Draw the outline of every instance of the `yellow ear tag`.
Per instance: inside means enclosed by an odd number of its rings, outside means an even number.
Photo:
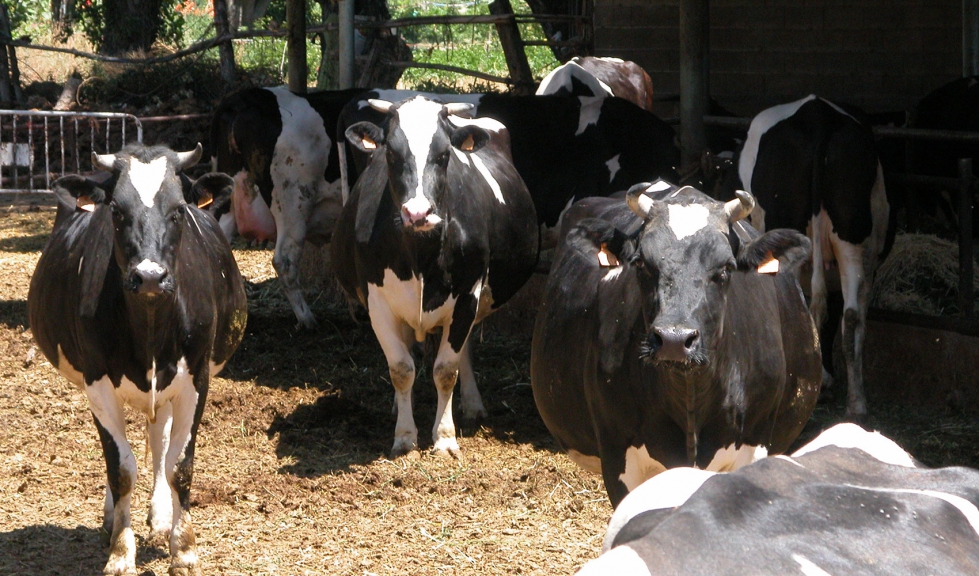
[[[612,267],[619,266],[619,262],[615,255],[610,252],[605,244],[602,245],[597,255],[600,266],[605,267]]]
[[[204,208],[210,205],[213,201],[213,197],[211,194],[207,194],[207,195],[197,200],[197,208]]]
[[[373,150],[377,148],[376,144],[373,140],[366,136],[362,136],[362,144],[365,149]]]
[[[771,252],[766,254],[766,258],[758,265],[757,272],[761,274],[776,274],[779,270],[779,260],[778,260],[772,256]]]
[[[79,196],[76,201],[76,206],[80,209],[89,212],[94,212],[96,207],[95,202],[91,200],[88,196]]]
[[[464,151],[472,151],[474,147],[474,140],[471,134],[467,136],[465,141],[461,144],[460,149]]]

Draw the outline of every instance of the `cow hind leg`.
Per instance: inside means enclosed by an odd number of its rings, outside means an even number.
[[[168,450],[172,427],[172,404],[166,403],[157,410],[155,422],[147,421],[147,430],[153,466],[153,487],[147,523],[150,528],[148,541],[155,544],[167,542],[172,527],[173,511],[173,502],[170,485],[167,479],[165,460]]]
[[[846,417],[860,420],[867,415],[867,405],[864,393],[863,376],[863,347],[865,336],[866,314],[869,298],[870,285],[864,265],[860,247],[840,240],[837,247],[844,301],[844,310],[842,324],[842,347],[847,369],[848,388]]]
[[[178,385],[180,389],[172,401],[172,419],[169,442],[166,453],[165,464],[167,482],[170,488],[173,515],[169,541],[171,560],[169,576],[200,576],[200,571],[196,549],[196,537],[190,513],[190,491],[197,431],[206,398],[209,374],[198,375],[196,387],[192,382],[185,363],[181,361],[178,365],[178,374],[171,386]]]
[[[463,418],[473,420],[486,417],[487,413],[475,380],[471,357],[471,342],[467,340],[462,350],[459,363],[459,376],[461,392],[460,407]]]
[[[86,391],[104,453],[107,475],[106,516],[102,525],[109,533],[109,558],[103,570],[105,575],[136,575],[135,561],[136,547],[135,537],[131,524],[131,497],[137,474],[136,461],[125,434],[125,419],[122,409],[115,396],[115,387],[107,377],[86,386]]]
[[[277,225],[278,233],[273,260],[274,267],[297,319],[300,327],[307,329],[315,328],[317,324],[314,315],[305,300],[299,280],[300,264],[306,232],[305,223],[290,222]],[[276,216],[277,222],[281,218],[281,214],[276,210]]]

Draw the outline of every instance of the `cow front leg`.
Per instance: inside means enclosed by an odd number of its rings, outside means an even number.
[[[487,413],[481,398],[477,385],[472,367],[471,352],[471,342],[467,340],[464,346],[460,357],[459,368],[459,376],[461,392],[460,405],[463,418],[474,420],[487,417]]]
[[[115,396],[115,387],[107,377],[86,386],[86,392],[104,453],[107,476],[107,490],[103,526],[109,534],[109,557],[103,571],[105,575],[136,575],[135,559],[136,549],[135,537],[131,524],[131,497],[137,474],[136,461],[125,435],[125,419],[122,409]]]
[[[196,547],[196,537],[190,513],[190,492],[197,432],[205,403],[209,381],[209,373],[206,367],[192,379],[188,373],[186,363],[182,361],[178,365],[177,375],[171,385],[179,387],[172,401],[172,419],[170,439],[166,454],[165,464],[167,481],[170,487],[173,516],[172,528],[169,539],[171,560],[169,576],[197,576],[201,574]]]
[[[167,542],[172,525],[173,513],[173,500],[166,472],[166,460],[172,428],[172,403],[166,403],[157,410],[155,422],[147,421],[147,430],[153,465],[153,488],[147,523],[151,529],[147,540],[155,544]]]
[[[442,329],[442,338],[433,371],[433,375],[438,397],[436,417],[433,432],[434,450],[440,454],[459,457],[460,453],[452,413],[452,395],[459,373],[460,365],[465,354],[470,333],[476,316],[477,300],[473,294],[462,294],[456,302],[450,322]],[[472,385],[475,389],[475,381],[471,380]]]
[[[385,356],[388,365],[391,382],[395,390],[395,404],[397,416],[394,441],[391,453],[393,459],[417,449],[417,430],[413,416],[411,394],[415,378],[415,365],[409,347],[413,340],[413,332],[410,327],[394,315],[384,299],[378,295],[373,285],[369,290],[368,305],[372,328]]]
[[[297,318],[299,326],[306,329],[316,328],[317,323],[313,314],[305,300],[299,280],[300,262],[302,254],[306,230],[305,222],[299,223],[291,222],[287,224],[281,224],[277,226],[278,233],[273,260],[273,265],[292,308]],[[276,219],[280,218],[279,211],[275,211]]]

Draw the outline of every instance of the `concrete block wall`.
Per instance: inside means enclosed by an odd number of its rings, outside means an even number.
[[[710,78],[712,95],[719,103],[738,114],[751,115],[768,106],[797,99],[811,93],[858,105],[870,112],[906,110],[933,89],[961,75],[961,0],[710,0]],[[650,73],[657,93],[679,92],[679,0],[594,0],[595,55],[619,57],[636,61]]]

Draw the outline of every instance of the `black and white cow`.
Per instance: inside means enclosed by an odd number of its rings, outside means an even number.
[[[235,188],[230,204],[212,210],[219,218],[226,236],[231,239],[236,231],[249,240],[275,241],[274,267],[300,325],[307,328],[315,327],[316,321],[303,296],[299,280],[299,265],[305,240],[319,246],[328,241],[342,206],[342,199],[337,154],[332,139],[341,109],[363,89],[316,92],[303,95],[293,94],[285,87],[270,88],[250,88],[231,95],[221,101],[213,116],[211,138],[213,150],[212,169],[234,176]]]
[[[516,96],[493,94],[438,95],[445,102],[460,101],[473,104],[472,117],[495,119],[507,127],[511,143],[513,162],[532,195],[539,223],[545,231],[541,246],[548,247],[556,243],[556,231],[562,214],[577,199],[592,196],[607,196],[626,189],[635,183],[660,178],[675,180],[679,157],[674,130],[659,118],[623,99],[614,97]],[[356,121],[367,120],[380,123],[380,116],[367,105],[367,98],[396,99],[404,94],[366,93],[349,104],[339,120],[338,134]],[[341,162],[349,181],[365,168],[370,154],[347,147],[350,156]]]
[[[152,537],[169,537],[172,575],[199,574],[194,532],[189,512],[195,442],[211,376],[219,372],[241,341],[248,316],[244,286],[229,245],[213,216],[198,207],[231,193],[232,181],[227,175],[211,173],[194,182],[178,177],[181,170],[196,163],[201,154],[200,145],[194,152],[176,153],[166,148],[135,145],[117,154],[94,156],[94,163],[113,174],[104,182],[68,175],[55,182],[58,210],[54,227],[33,275],[28,296],[28,319],[38,346],[60,373],[87,394],[106,460],[107,476],[104,528],[112,536],[105,574],[135,574],[136,543],[130,516],[130,503],[137,476],[136,460],[126,438],[123,406],[126,402],[146,415],[148,440],[153,460],[153,489],[148,520]]]
[[[648,73],[635,63],[617,58],[584,56],[573,58],[564,64],[554,69],[543,78],[535,94],[540,95],[551,94],[581,96],[616,96],[627,100],[648,111],[653,112],[653,85]]]
[[[717,574],[795,574],[809,576],[835,574],[924,574],[965,575],[979,572],[979,471],[966,468],[925,469],[893,441],[852,424],[838,424],[790,456],[767,458],[727,475],[686,468],[672,469],[644,483],[623,500],[609,523],[602,555],[584,566],[577,576],[614,575],[626,576]]]
[[[827,296],[829,291],[843,291],[842,335],[848,382],[847,415],[858,418],[867,414],[867,408],[863,388],[863,348],[869,296],[876,270],[888,251],[893,235],[889,235],[889,208],[882,171],[875,149],[872,128],[852,114],[822,98],[811,95],[800,100],[766,109],[753,118],[745,141],[735,161],[736,171],[729,172],[722,185],[721,198],[733,197],[735,190],[745,189],[756,197],[760,208],[751,214],[751,222],[759,230],[776,227],[807,232],[812,241],[811,302],[810,308],[817,327],[822,329],[827,315]],[[823,335],[824,365],[829,363],[836,326],[828,326]],[[831,383],[830,374],[824,370],[824,383]]]
[[[433,439],[436,452],[459,454],[450,401],[457,377],[461,378],[462,410],[466,416],[485,414],[471,367],[468,339],[473,326],[509,299],[529,277],[536,265],[538,250],[537,220],[531,197],[511,161],[506,129],[496,121],[462,119],[453,114],[469,108],[468,104],[447,105],[418,96],[397,104],[373,99],[370,105],[384,114],[381,123],[365,121],[350,126],[345,133],[351,144],[372,158],[352,190],[332,239],[331,253],[338,279],[348,296],[368,309],[372,326],[388,362],[398,413],[392,454],[399,455],[417,449],[417,431],[412,413],[411,390],[416,373],[410,349],[412,343],[441,328],[441,342],[432,372],[439,397]]]
[[[808,257],[810,244],[805,236],[793,230],[775,230],[760,235],[742,221],[755,204],[750,193],[724,204],[688,186],[678,189],[662,182],[633,186],[625,198],[589,198],[576,203],[567,215],[565,236],[552,266],[535,326],[531,363],[531,382],[537,406],[548,429],[578,465],[602,474],[613,507],[642,482],[668,468],[693,465],[710,470],[733,470],[769,453],[785,451],[801,431],[815,405],[820,385],[819,342],[793,269]]]

